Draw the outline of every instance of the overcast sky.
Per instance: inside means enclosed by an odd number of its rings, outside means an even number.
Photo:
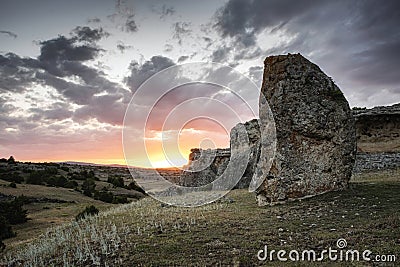
[[[0,0],[0,157],[16,156],[17,160],[48,161],[76,160],[103,163],[124,163],[121,141],[122,122],[127,105],[142,82],[160,70],[183,63],[203,61],[223,63],[248,76],[260,87],[263,61],[269,55],[292,53],[301,53],[315,63],[333,79],[343,91],[351,106],[367,106],[388,105],[400,102],[400,30],[400,1],[346,1],[218,0],[194,1],[183,0],[165,1],[158,0],[128,1],[88,0],[70,1],[40,0],[34,1]],[[184,154],[201,139],[188,138],[194,130],[204,139],[213,135],[215,146],[227,146],[229,141],[227,129],[199,121],[188,126],[184,140],[188,140],[182,148]],[[183,95],[206,95],[212,90],[204,86],[189,86]],[[156,140],[160,133],[160,127],[149,127],[149,140]],[[168,103],[176,106],[183,98],[176,93]],[[156,151],[153,161],[165,161]],[[158,88],[148,91],[148,97],[155,95]],[[202,108],[194,103],[192,108]]]

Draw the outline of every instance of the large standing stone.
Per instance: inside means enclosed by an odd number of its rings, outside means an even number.
[[[257,200],[260,205],[268,204],[315,195],[333,190],[338,190],[346,188],[350,179],[355,158],[356,144],[356,138],[354,122],[348,103],[340,90],[329,77],[322,72],[318,66],[312,63],[299,54],[295,55],[285,55],[266,57],[263,81],[261,93],[268,102],[275,120],[276,130],[276,152],[270,171],[265,170],[267,158],[261,156],[254,178],[266,178],[257,191]],[[260,121],[261,135],[269,135],[263,132],[263,124],[268,123],[267,106],[260,97]],[[261,155],[267,155],[262,150],[269,149],[261,145]]]

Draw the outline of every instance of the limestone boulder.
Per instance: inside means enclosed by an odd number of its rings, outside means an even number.
[[[320,68],[299,54],[292,55],[285,55],[266,57],[261,95],[267,100],[275,121],[276,131],[276,149],[274,158],[270,169],[266,168],[269,158],[265,156],[269,148],[261,144],[260,149],[261,155],[254,175],[256,179],[265,179],[261,186],[256,190],[257,200],[259,205],[271,204],[288,200],[312,196],[334,190],[338,190],[346,188],[350,179],[355,159],[356,145],[356,137],[354,121],[348,102],[339,88]],[[263,126],[270,122],[268,107],[260,96],[260,123],[261,135],[268,135]]]

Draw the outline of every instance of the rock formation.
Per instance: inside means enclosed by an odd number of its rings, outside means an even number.
[[[205,185],[213,181],[224,172],[229,162],[231,154],[231,150],[241,151],[243,146],[247,141],[242,139],[238,133],[239,129],[244,126],[246,130],[250,147],[250,154],[246,169],[241,179],[234,188],[247,188],[253,176],[259,154],[260,134],[257,118],[242,124],[240,123],[234,127],[232,129],[230,133],[230,148],[224,149],[204,150],[197,148],[191,149],[191,153],[189,156],[189,161],[185,171],[182,172],[180,178],[180,185],[187,186],[198,186]]]
[[[355,159],[356,139],[354,120],[348,104],[340,89],[335,85],[331,78],[324,74],[317,65],[312,63],[299,54],[295,55],[287,55],[266,57],[265,64],[263,82],[261,93],[268,102],[275,118],[277,144],[275,156],[270,171],[263,169],[265,162],[270,159],[263,157],[266,148],[261,144],[261,156],[257,165],[255,177],[265,179],[263,183],[257,190],[257,204],[262,205],[315,195],[333,190],[338,190],[346,188],[351,175]],[[261,135],[268,134],[263,132],[263,124],[268,123],[266,107],[260,97],[260,121]]]
[[[400,104],[395,104],[397,105],[376,107],[371,109],[354,109],[353,113],[356,123],[357,140],[358,152],[363,153],[400,152]]]
[[[213,181],[219,176],[223,173],[228,165],[230,156],[230,149],[209,149],[205,150],[197,148],[191,149],[191,151],[188,164],[183,168],[187,170],[181,172],[179,184],[183,186],[192,187],[196,187],[208,184]]]
[[[250,151],[249,160],[245,171],[242,177],[239,181],[235,187],[239,189],[242,188],[248,188],[254,174],[255,168],[256,168],[260,153],[260,133],[259,122],[256,118],[252,120],[242,124],[239,124],[232,128],[230,135],[230,147],[233,151],[233,149],[238,149],[245,144],[246,144],[247,140],[242,140],[238,136],[237,132],[241,125],[245,127],[247,134],[250,147]]]

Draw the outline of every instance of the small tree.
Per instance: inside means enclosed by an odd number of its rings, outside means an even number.
[[[18,197],[12,201],[6,201],[0,202],[0,216],[2,216],[7,219],[7,221],[11,224],[18,224],[23,223],[27,221],[27,211],[23,209],[24,199],[24,197]]]
[[[10,164],[14,164],[15,162],[15,160],[13,156],[10,156],[8,160],[6,161]]]
[[[95,189],[96,185],[94,180],[92,179],[87,179],[83,182],[82,186],[82,190],[84,195],[91,197],[93,192],[95,191]]]
[[[107,182],[112,184],[115,187],[124,187],[124,181],[122,177],[108,177],[108,178]]]
[[[43,173],[38,171],[34,171],[29,174],[29,175],[26,179],[26,183],[29,184],[34,184],[39,185],[43,184]]]
[[[146,193],[140,186],[139,187],[135,181],[131,182],[127,187],[127,189],[132,190],[133,190],[137,191],[146,195]]]
[[[15,235],[15,233],[13,232],[11,227],[8,221],[2,216],[0,216],[0,251],[1,251],[5,248],[5,244],[2,241],[7,238],[14,237]]]

